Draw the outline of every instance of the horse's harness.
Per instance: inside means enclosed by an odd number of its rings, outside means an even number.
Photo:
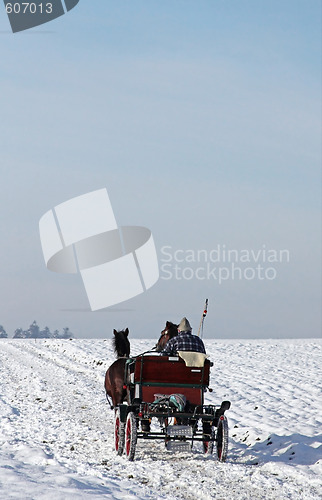
[[[163,337],[169,334],[169,329],[165,329],[161,331],[161,337]]]
[[[170,339],[169,329],[168,328],[161,331],[161,335],[159,340],[157,344],[158,347],[162,341],[163,343],[162,347],[163,349],[165,345]]]

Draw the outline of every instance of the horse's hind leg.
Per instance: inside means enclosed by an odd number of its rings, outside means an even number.
[[[125,390],[123,388],[123,383],[118,383],[120,384],[114,384],[112,390],[112,397],[113,405],[116,406],[120,404],[124,401],[126,394]]]
[[[125,400],[126,392],[123,387],[124,383],[124,378],[125,358],[122,358],[115,361],[106,372],[105,381],[105,389],[107,394],[112,398],[112,402],[114,407],[120,404]]]
[[[113,409],[115,405],[114,406],[113,397],[113,390],[109,374],[110,376],[109,370],[107,370],[105,377],[105,381],[104,385],[106,393],[106,397],[111,409]],[[112,399],[112,404],[110,400],[110,399]]]

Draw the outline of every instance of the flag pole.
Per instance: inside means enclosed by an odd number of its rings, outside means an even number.
[[[208,299],[206,299],[200,323],[198,331],[198,337],[200,336],[200,332],[203,332],[203,326],[204,320],[207,314],[208,304]]]

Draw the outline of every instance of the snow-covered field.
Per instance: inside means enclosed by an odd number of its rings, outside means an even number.
[[[105,371],[114,358],[110,340],[1,340],[0,358],[1,374],[0,407],[1,422],[0,481],[0,499],[47,500],[111,498],[120,499],[197,499],[297,499],[310,500],[322,498],[322,452],[321,429],[322,410],[321,391],[321,342],[317,340],[210,340],[205,340],[206,348],[214,364],[212,371],[212,393],[206,392],[206,402],[218,403],[227,398],[233,403],[227,414],[230,430],[230,441],[227,463],[218,463],[214,456],[204,456],[199,445],[195,445],[191,453],[171,453],[166,451],[161,441],[138,441],[135,462],[128,462],[124,457],[117,457],[113,450],[113,414],[106,402],[103,384]],[[153,346],[153,340],[131,339],[132,354],[138,354]]]

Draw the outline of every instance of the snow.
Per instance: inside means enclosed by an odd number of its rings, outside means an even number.
[[[138,440],[135,462],[128,462],[125,457],[117,457],[113,449],[113,414],[106,401],[103,387],[105,371],[114,359],[110,340],[13,340],[1,339],[0,362],[1,369],[0,412],[1,417],[0,454],[0,499],[46,500],[93,499],[97,498],[120,499],[216,499],[293,499],[314,500],[322,497],[322,453],[321,424],[322,408],[320,378],[321,356],[321,343],[318,339],[297,340],[204,340],[213,363],[211,385],[213,392],[206,392],[206,403],[219,404],[228,398],[233,404],[227,414],[230,430],[230,439],[227,463],[219,463],[214,456],[204,456],[200,443],[195,444],[191,453],[173,453],[166,451],[162,441]],[[154,344],[153,340],[131,339],[131,354],[138,354]]]

